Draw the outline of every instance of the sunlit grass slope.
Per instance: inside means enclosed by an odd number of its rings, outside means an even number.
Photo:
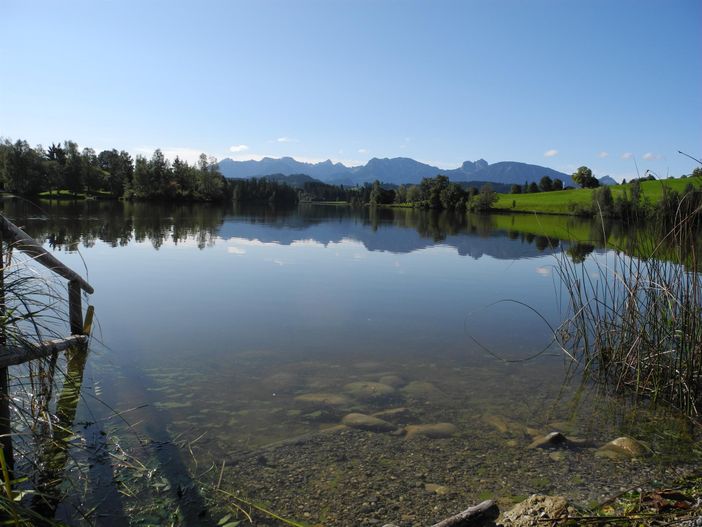
[[[537,212],[555,214],[572,214],[580,210],[589,210],[592,200],[593,189],[574,189],[569,190],[528,194],[498,194],[499,199],[493,208],[507,211],[530,212]],[[643,197],[653,203],[657,202],[661,198],[664,186],[679,192],[683,190],[690,183],[699,187],[701,182],[694,178],[686,178],[682,179],[674,179],[646,181],[641,184],[641,189]],[[630,185],[616,185],[610,187],[614,198],[621,194]]]

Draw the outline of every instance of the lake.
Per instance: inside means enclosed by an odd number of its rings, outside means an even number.
[[[137,523],[166,523],[176,514],[188,524],[215,524],[233,502],[229,493],[261,503],[286,518],[322,525],[425,524],[435,522],[489,497],[509,504],[533,493],[562,494],[592,504],[646,481],[668,481],[684,470],[701,465],[696,433],[682,417],[604,393],[575,377],[566,382],[570,361],[552,342],[553,330],[562,323],[567,304],[556,270],[562,258],[588,265],[612,256],[612,240],[624,241],[630,233],[617,224],[606,226],[610,243],[605,243],[601,224],[577,218],[522,216],[471,216],[406,209],[356,210],[342,206],[304,205],[291,210],[117,202],[31,203],[4,200],[4,213],[91,282],[96,316],[75,427],[82,436],[76,457],[90,462],[73,476],[87,483],[85,501],[100,506],[93,518],[100,525],[127,518]],[[380,432],[337,426],[348,413],[378,414],[395,428],[448,422],[449,432],[428,433],[420,427],[404,436],[391,429]],[[596,447],[624,434],[647,442],[655,455],[642,460],[614,460],[596,456]],[[559,450],[528,448],[535,437],[556,430],[584,442],[582,447]],[[59,511],[65,518],[76,518],[70,495]]]

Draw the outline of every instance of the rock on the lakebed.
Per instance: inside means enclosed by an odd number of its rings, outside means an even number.
[[[508,420],[502,416],[490,414],[486,414],[482,416],[482,420],[493,427],[498,431],[502,433],[507,433],[510,429],[510,424]]]
[[[306,394],[302,394],[295,397],[295,401],[311,405],[324,406],[339,406],[349,404],[349,399],[343,395],[328,393],[308,393]]]
[[[527,499],[517,504],[510,510],[504,513],[501,524],[504,527],[529,527],[550,524],[544,520],[555,519],[564,519],[568,517],[569,512],[569,506],[567,501],[564,497],[556,496],[532,495]]]
[[[432,383],[425,381],[413,381],[399,390],[406,396],[412,398],[431,398],[443,394]]]
[[[368,400],[381,399],[392,395],[396,392],[393,387],[386,384],[375,382],[353,382],[344,386],[344,391],[357,399]]]
[[[447,423],[442,423],[427,424],[413,425],[408,425],[405,429],[407,439],[411,439],[415,437],[424,437],[432,439],[448,438],[454,435],[458,430],[456,426],[451,423]]]
[[[399,388],[405,384],[405,380],[401,377],[397,375],[383,375],[379,380],[380,383],[390,386],[394,388]]]
[[[528,446],[529,449],[544,448],[552,447],[563,446],[567,445],[568,440],[562,433],[558,432],[552,432],[544,436],[538,437]]]
[[[397,428],[390,423],[379,418],[359,413],[351,413],[343,417],[342,424],[348,427],[363,430],[374,432],[389,432],[393,431]]]
[[[510,434],[518,436],[521,435],[527,435],[533,437],[540,435],[540,432],[536,429],[517,422],[499,415],[489,414],[484,414],[481,419],[499,432],[505,434]]]
[[[629,437],[624,436],[614,439],[597,450],[596,456],[601,457],[605,457],[613,459],[628,459],[648,456],[652,452],[646,445],[641,442]]]

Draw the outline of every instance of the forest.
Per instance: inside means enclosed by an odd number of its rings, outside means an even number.
[[[3,191],[19,195],[55,199],[78,199],[87,198],[180,201],[230,201],[245,203],[268,203],[278,205],[294,205],[300,202],[314,202],[323,201],[344,202],[358,206],[399,204],[431,209],[464,210],[474,197],[484,197],[475,201],[474,207],[484,211],[496,198],[491,189],[465,188],[441,175],[425,179],[418,185],[383,185],[379,182],[352,187],[308,181],[298,188],[265,177],[248,179],[225,179],[220,172],[215,158],[202,154],[194,165],[177,157],[172,161],[166,158],[160,149],[155,150],[150,158],[138,155],[135,160],[127,151],[114,149],[99,152],[87,147],[82,149],[73,141],[33,147],[25,140],[11,141],[5,138],[0,144],[0,185]]]

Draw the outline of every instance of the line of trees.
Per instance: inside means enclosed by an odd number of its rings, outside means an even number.
[[[219,171],[216,159],[201,155],[195,166],[177,157],[172,163],[157,149],[149,159],[138,155],[135,161],[128,152],[114,149],[97,153],[91,147],[80,150],[76,142],[66,141],[61,144],[53,144],[46,149],[41,146],[31,147],[24,139],[13,142],[6,139],[0,142],[0,184],[5,191],[23,195],[54,194],[61,190],[73,196],[86,195],[132,199],[174,199],[212,201],[225,199],[230,193],[225,179]]]
[[[543,176],[540,180],[538,184],[535,182],[529,183],[525,181],[524,185],[514,184],[511,187],[511,194],[520,194],[544,192],[557,191],[564,190],[564,184],[562,180],[558,178],[553,179],[548,176]]]

